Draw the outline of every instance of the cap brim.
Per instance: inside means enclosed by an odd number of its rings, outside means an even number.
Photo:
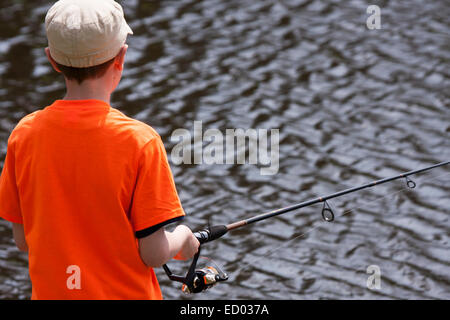
[[[133,35],[133,32],[129,25],[124,21],[125,29],[127,33],[128,34]]]

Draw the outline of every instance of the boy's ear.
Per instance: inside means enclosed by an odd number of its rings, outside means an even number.
[[[54,60],[51,56],[50,51],[48,47],[46,47],[45,50],[46,55],[48,59],[55,71],[58,71],[56,72],[61,73],[61,71],[56,64],[56,62]]]
[[[124,60],[125,62],[125,57],[128,46],[127,44],[124,44],[118,54],[116,55],[114,63],[114,67],[118,69],[119,70],[123,70]]]

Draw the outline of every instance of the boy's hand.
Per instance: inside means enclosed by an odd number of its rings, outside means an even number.
[[[174,259],[181,260],[187,260],[193,257],[198,251],[199,246],[200,244],[198,240],[187,226],[183,225],[180,225],[173,231],[183,233],[183,238],[184,236],[185,240],[180,251],[175,255]]]
[[[150,267],[159,267],[168,261],[173,258],[181,260],[186,260],[191,258],[197,253],[200,243],[189,228],[184,225],[178,225],[173,232],[168,232],[161,228],[155,232],[143,238],[139,238],[139,251],[141,258],[146,265]]]

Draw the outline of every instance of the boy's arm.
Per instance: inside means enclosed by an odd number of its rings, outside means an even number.
[[[198,250],[199,242],[188,227],[180,224],[173,232],[166,232],[163,226],[178,220],[185,215],[179,199],[164,146],[160,137],[156,135],[146,143],[140,151],[138,167],[138,173],[130,213],[131,223],[136,236],[139,240],[139,249],[142,260],[148,267],[159,267],[174,257],[178,259],[190,259]]]
[[[23,224],[13,223],[12,222],[13,235],[16,245],[19,249],[20,250],[26,252],[28,251],[28,247],[26,242]]]
[[[191,258],[198,251],[199,243],[197,239],[186,225],[178,225],[173,232],[168,232],[163,227],[146,237],[139,239],[139,250],[141,258],[146,265],[150,267],[159,267],[168,261],[173,258],[184,260]]]

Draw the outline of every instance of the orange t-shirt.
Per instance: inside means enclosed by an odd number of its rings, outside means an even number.
[[[29,258],[29,272],[32,285],[32,299],[161,299],[162,295],[153,269],[146,266],[140,258],[137,238],[150,234],[166,224],[181,219],[184,215],[160,136],[150,126],[126,116],[106,103],[98,100],[57,100],[50,106],[32,113],[23,118],[10,135],[6,157],[0,181],[0,217],[15,223],[23,223]]]

